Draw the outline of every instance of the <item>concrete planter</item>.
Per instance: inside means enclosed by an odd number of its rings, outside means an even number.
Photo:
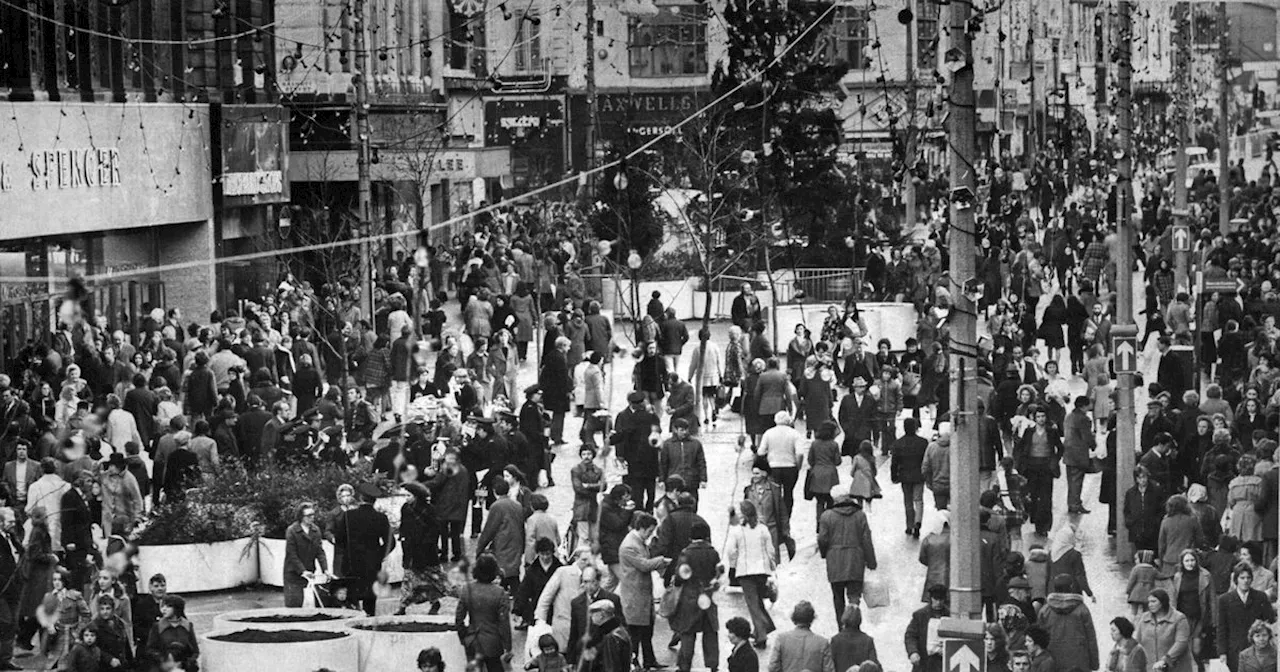
[[[314,608],[268,608],[231,611],[218,614],[213,621],[213,632],[219,632],[249,629],[268,631],[295,630],[346,632],[347,623],[353,620],[367,617],[363,611],[340,609]],[[312,618],[308,620],[271,621],[267,620],[256,621],[248,619],[260,619],[272,617],[286,617],[292,619]]]
[[[137,558],[140,576],[148,577],[161,572],[166,576],[170,592],[178,593],[193,593],[223,590],[255,583],[259,580],[258,544],[252,537],[204,544],[144,545],[139,547]]]
[[[283,587],[283,568],[285,557],[285,539],[271,539],[263,537],[259,539],[258,550],[258,562],[259,582],[265,585],[275,587]],[[326,540],[322,542],[331,572],[334,566],[334,547],[332,543]]]
[[[440,615],[405,615],[367,618],[351,621],[346,624],[347,630],[358,642],[360,672],[378,672],[416,669],[416,659],[419,652],[432,646],[440,650],[447,669],[465,669],[467,658],[455,628],[452,616]]]
[[[219,640],[219,636],[251,630],[271,634],[278,633],[257,628],[237,628],[214,632],[200,637],[201,658],[200,663],[202,672],[241,672],[245,670],[269,670],[273,672],[314,672],[320,669],[327,669],[333,672],[359,672],[359,654],[355,638],[348,632],[319,631],[307,626],[297,627],[290,630],[339,636],[335,638],[316,641],[285,641],[265,643],[232,642]]]

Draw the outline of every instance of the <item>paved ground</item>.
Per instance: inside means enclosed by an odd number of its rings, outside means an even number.
[[[874,503],[868,515],[881,568],[875,573],[892,585],[892,605],[865,611],[864,629],[874,637],[885,670],[909,670],[902,637],[912,611],[920,607],[924,567],[918,563],[918,542],[904,535],[902,491],[891,483],[885,467],[878,478],[885,497]],[[824,564],[817,554],[815,544],[815,510],[812,502],[806,502],[797,492],[797,506],[791,523],[799,546],[797,557],[782,564],[779,570],[779,602],[770,610],[779,627],[787,627],[790,610],[798,601],[809,600],[817,607],[819,616],[814,631],[829,636],[837,630]],[[1123,591],[1128,571],[1113,561],[1113,541],[1105,534],[1106,508],[1097,502],[1099,475],[1086,476],[1084,495],[1086,506],[1094,511],[1080,522],[1082,550],[1098,603],[1090,605],[1099,637],[1102,656],[1110,649],[1107,622],[1116,615],[1129,614]],[[711,524],[715,545],[722,548],[728,525],[728,506],[738,498],[749,477],[750,455],[736,452],[741,419],[728,413],[715,428],[703,434],[712,478],[702,496],[700,512]],[[199,632],[209,629],[214,614],[231,609],[282,606],[280,591],[252,589],[189,596],[188,611]],[[553,469],[559,487],[544,490],[552,502],[551,510],[567,525],[571,500],[568,471],[576,459],[576,443],[561,448]],[[621,408],[630,376],[632,361],[624,355],[613,365],[614,407]],[[722,622],[732,616],[747,615],[740,593],[725,591],[717,596]],[[654,638],[661,662],[674,664],[675,652],[664,648],[671,634],[661,618]],[[1055,510],[1065,511],[1065,482],[1055,484]],[[523,633],[516,633],[517,664],[523,664]],[[715,325],[713,335],[722,342],[726,339],[727,325]],[[578,420],[569,420],[565,437],[577,437]],[[521,374],[522,384],[533,379],[533,369],[528,364]],[[379,611],[393,610],[392,600],[382,600]],[[699,652],[694,665],[716,667],[720,663],[703,663]],[[848,461],[840,472],[847,488]],[[932,511],[931,498],[926,494],[926,516]],[[1072,385],[1082,393],[1085,384],[1077,379]],[[445,604],[446,611],[453,609],[451,600]],[[722,655],[728,656],[727,646],[721,646]]]

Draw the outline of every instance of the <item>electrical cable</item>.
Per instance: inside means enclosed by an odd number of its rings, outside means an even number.
[[[533,197],[580,181],[584,178],[614,168],[648,150],[689,123],[730,98],[762,76],[769,68],[777,64],[838,7],[832,4],[782,50],[772,61],[758,72],[749,75],[729,90],[622,157],[542,186],[520,195],[511,197],[417,230],[392,232],[277,250],[262,251],[206,260],[195,260],[117,271],[111,271],[83,276],[82,281],[89,283],[136,276],[171,272],[278,257],[282,255],[339,249],[369,243],[380,243],[405,238],[416,238],[422,234],[440,230],[472,219],[479,215],[494,212],[506,207],[530,201]],[[47,278],[19,276],[0,276],[0,284],[24,284],[47,281]],[[0,4],[7,4],[8,0],[0,0]]]

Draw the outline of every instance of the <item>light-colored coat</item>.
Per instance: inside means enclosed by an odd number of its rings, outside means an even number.
[[[538,600],[535,612],[535,619],[540,622],[549,623],[552,628],[552,633],[562,650],[568,651],[573,599],[580,594],[582,569],[575,563],[563,566],[556,570],[544,588]]]
[[[725,555],[726,565],[735,570],[737,577],[749,576],[771,575],[778,562],[777,548],[773,542],[767,526],[758,523],[754,528],[743,524],[731,527],[727,536]]]
[[[42,507],[46,511],[50,536],[52,540],[52,546],[55,551],[62,551],[61,536],[61,504],[63,496],[72,487],[57,474],[45,474],[29,487],[25,510],[28,515],[37,507]]]
[[[702,387],[720,386],[724,371],[724,362],[721,347],[714,342],[709,340],[705,342],[706,348],[705,352],[702,356],[702,373],[703,377],[700,384]],[[699,370],[699,348],[695,348],[691,354],[687,380],[696,386],[700,385],[697,377]]]
[[[1135,638],[1145,651],[1149,663],[1153,664],[1162,660],[1167,662],[1166,672],[1191,672],[1196,668],[1190,648],[1190,626],[1185,616],[1172,608],[1159,617],[1149,612],[1144,613],[1137,624]]]
[[[808,628],[798,627],[793,630],[777,633],[771,646],[767,668],[768,672],[835,672],[829,641],[825,638],[812,632]]]
[[[629,625],[645,626],[653,624],[654,619],[652,573],[663,568],[665,564],[665,558],[651,558],[647,547],[639,532],[632,530],[627,535],[619,547],[619,582],[617,591],[622,603],[624,618]]]

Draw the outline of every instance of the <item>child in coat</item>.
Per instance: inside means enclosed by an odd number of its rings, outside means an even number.
[[[1092,390],[1093,417],[1099,429],[1105,429],[1108,420],[1114,411],[1114,405],[1113,396],[1115,392],[1115,384],[1109,376],[1099,375],[1096,380]]]
[[[1127,601],[1131,608],[1131,616],[1136,617],[1147,610],[1147,598],[1154,587],[1159,572],[1154,565],[1154,550],[1140,550],[1135,555],[1135,565],[1131,571],[1126,589]]]
[[[553,635],[548,634],[542,634],[538,641],[540,654],[527,662],[524,669],[539,672],[563,672],[568,666],[564,656],[559,650],[559,646]]]

